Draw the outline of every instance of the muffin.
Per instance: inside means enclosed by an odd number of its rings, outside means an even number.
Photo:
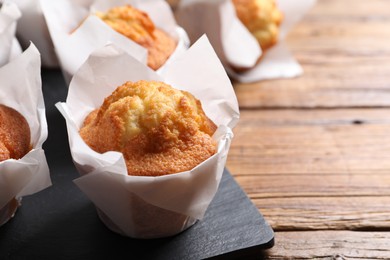
[[[25,118],[18,112],[12,108],[8,107],[4,105],[0,105],[0,162],[9,159],[20,159],[31,150],[30,137],[30,131],[29,126]]]
[[[20,159],[31,150],[30,139],[30,131],[29,126],[25,118],[18,112],[12,108],[8,107],[4,105],[0,105],[0,162],[9,159]],[[19,200],[13,197],[10,202],[0,209],[0,225],[4,224],[8,219],[12,217],[15,212],[20,204]]]
[[[109,151],[117,151],[123,154],[129,175],[140,176],[158,176],[176,173],[190,170],[216,153],[216,144],[213,140],[212,136],[217,127],[205,114],[199,101],[191,94],[185,91],[178,90],[162,82],[154,81],[139,81],[137,82],[126,82],[105,99],[100,108],[93,111],[87,116],[80,130],[80,134],[84,141],[95,151],[101,153]]]
[[[165,32],[155,27],[155,25],[148,15],[148,14],[129,5],[126,6],[114,7],[105,12],[97,12],[96,15],[116,31],[121,34],[147,49],[148,53],[147,65],[154,70],[159,69],[167,60],[174,51],[177,44],[173,38]]]
[[[251,32],[258,42],[262,49],[264,51],[271,47],[278,42],[279,28],[281,23],[283,19],[283,14],[277,7],[275,0],[231,0],[235,8],[237,16],[247,29]]]

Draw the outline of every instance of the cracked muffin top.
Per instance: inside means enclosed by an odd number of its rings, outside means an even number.
[[[165,32],[157,28],[148,15],[148,14],[129,5],[114,7],[105,12],[97,12],[96,15],[117,32],[125,36],[148,50],[148,56],[147,65],[152,69],[156,70],[162,66],[174,51],[177,45],[175,40]]]
[[[123,154],[129,175],[150,176],[158,176],[190,170],[211,156],[216,153],[216,143],[211,139],[217,127],[206,115],[201,106],[201,102],[188,92],[176,89],[162,82],[154,81],[139,81],[137,82],[126,82],[105,99],[101,107],[91,112],[86,118],[80,130],[80,135],[91,148],[100,153],[111,151],[117,151]]]

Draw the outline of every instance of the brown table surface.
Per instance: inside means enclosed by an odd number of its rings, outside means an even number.
[[[287,38],[287,42],[293,54],[303,67],[305,73],[298,78],[263,81],[251,84],[234,83],[241,111],[240,122],[234,130],[235,135],[228,158],[227,167],[275,231],[275,246],[266,252],[266,259],[390,259],[390,0],[318,0],[316,4],[303,19],[296,25]]]

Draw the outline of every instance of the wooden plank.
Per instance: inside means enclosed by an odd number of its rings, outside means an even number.
[[[292,31],[287,38],[287,42],[293,54],[302,66],[304,70],[304,75],[294,79],[284,79],[264,81],[248,84],[233,82],[239,103],[242,108],[272,107],[355,107],[390,106],[390,74],[387,69],[390,65],[390,1],[352,1],[319,0],[317,4]],[[349,5],[353,5],[353,8],[344,8]]]
[[[366,173],[339,173],[299,174],[275,174],[246,176],[236,175],[235,178],[240,184],[243,189],[254,199],[273,199],[278,198],[313,197],[326,196],[331,198],[336,197],[365,196],[390,196],[390,173],[377,174],[368,172]]]
[[[239,124],[234,130],[235,135],[229,154],[227,165],[233,174],[248,175],[273,174],[309,174],[320,173],[327,174],[388,173],[390,169],[390,109],[336,109],[332,110],[266,110],[260,111],[242,110]]]
[[[336,109],[312,110],[242,110],[239,125],[234,130],[235,135],[228,157],[227,167],[275,230],[362,229],[366,230],[372,228],[390,230],[390,109]]]
[[[250,197],[254,203],[259,209],[265,218],[275,231],[323,230],[390,230],[390,196],[372,196],[332,196],[324,195],[317,197],[303,196],[299,197],[299,192],[297,196],[285,197],[280,197],[261,199]]]
[[[274,247],[267,251],[266,259],[335,259],[339,260],[344,259],[389,259],[390,253],[390,232],[362,232],[340,231],[315,231],[313,232],[280,232],[276,233],[275,238],[276,243]]]
[[[388,0],[373,0],[369,1],[363,0],[317,0],[317,6],[312,10],[312,14],[317,15],[323,15],[321,14],[329,15],[337,17],[350,17],[352,13],[352,15],[357,16],[372,17],[376,17],[377,15],[384,16],[390,15],[390,10],[388,7]]]
[[[168,3],[172,8],[174,11],[176,9],[180,1],[181,0],[167,0]]]

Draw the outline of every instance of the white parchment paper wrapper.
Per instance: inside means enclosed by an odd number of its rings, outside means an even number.
[[[104,12],[113,7],[129,4],[148,13],[156,26],[171,35],[178,43],[176,50],[171,56],[166,63],[173,59],[175,55],[186,50],[189,44],[188,36],[183,29],[177,26],[172,12],[168,4],[162,0],[139,1],[135,0],[114,0],[110,1],[102,0],[98,0],[94,1],[90,8],[86,8],[79,4],[66,0],[40,0],[46,20],[66,80],[69,84],[71,78],[77,70],[85,61],[90,54],[95,50],[104,46],[109,43],[114,43],[138,60],[146,64],[147,56],[147,50],[141,46],[114,30],[100,19],[94,15],[88,15],[100,11]],[[163,66],[159,70],[163,70]]]
[[[79,188],[91,199],[98,209],[99,215],[106,225],[114,231],[127,236],[142,238],[162,237],[172,235],[182,231],[204,216],[206,210],[217,190],[222,175],[233,134],[231,130],[237,123],[239,116],[238,105],[234,91],[227,75],[206,37],[203,37],[186,52],[181,54],[177,58],[167,65],[163,73],[158,74],[122,50],[113,45],[109,45],[92,54],[72,79],[66,103],[60,103],[56,105],[66,119],[71,153],[76,166],[83,176],[75,180]],[[188,91],[201,100],[204,111],[219,127],[213,137],[218,144],[218,152],[207,160],[190,171],[157,177],[129,176],[122,154],[117,152],[96,153],[85,144],[78,133],[79,129],[88,113],[100,106],[105,98],[126,81],[137,81],[142,79],[163,81],[176,88]]]
[[[246,83],[269,79],[294,77],[303,74],[302,68],[289,51],[284,40],[287,34],[290,30],[314,4],[317,0],[277,0],[277,4],[279,8],[283,13],[284,17],[280,30],[280,37],[278,43],[263,53],[255,39],[240,21],[237,17],[231,0],[217,0],[213,1],[199,0],[181,0],[176,12],[177,21],[186,31],[189,37],[192,42],[202,35],[206,33],[230,76],[238,81]],[[244,72],[238,72],[232,68],[249,68]],[[260,62],[256,63],[261,56]]]
[[[38,0],[0,0],[0,2],[12,2],[16,4],[22,12],[22,16],[18,22],[17,31],[17,35],[20,42],[23,48],[27,48],[31,40],[36,46],[41,54],[42,67],[55,68],[59,67],[58,61],[50,35],[43,15],[41,6]],[[91,4],[92,0],[68,0],[86,7]]]
[[[48,135],[44,103],[41,86],[40,61],[40,54],[35,46],[32,43],[29,48],[9,63],[0,68],[0,79],[1,83],[0,100],[0,104],[6,105],[15,109],[25,117],[30,127],[31,134],[32,150],[22,158],[18,160],[11,159],[0,162],[0,210],[14,198],[18,199],[24,196],[33,194],[46,188],[51,185],[49,170],[44,152],[42,146]]]
[[[15,37],[17,22],[21,15],[20,11],[16,5],[9,2],[5,2],[0,9],[0,67],[7,63],[16,56],[21,55],[21,48],[18,42]]]

